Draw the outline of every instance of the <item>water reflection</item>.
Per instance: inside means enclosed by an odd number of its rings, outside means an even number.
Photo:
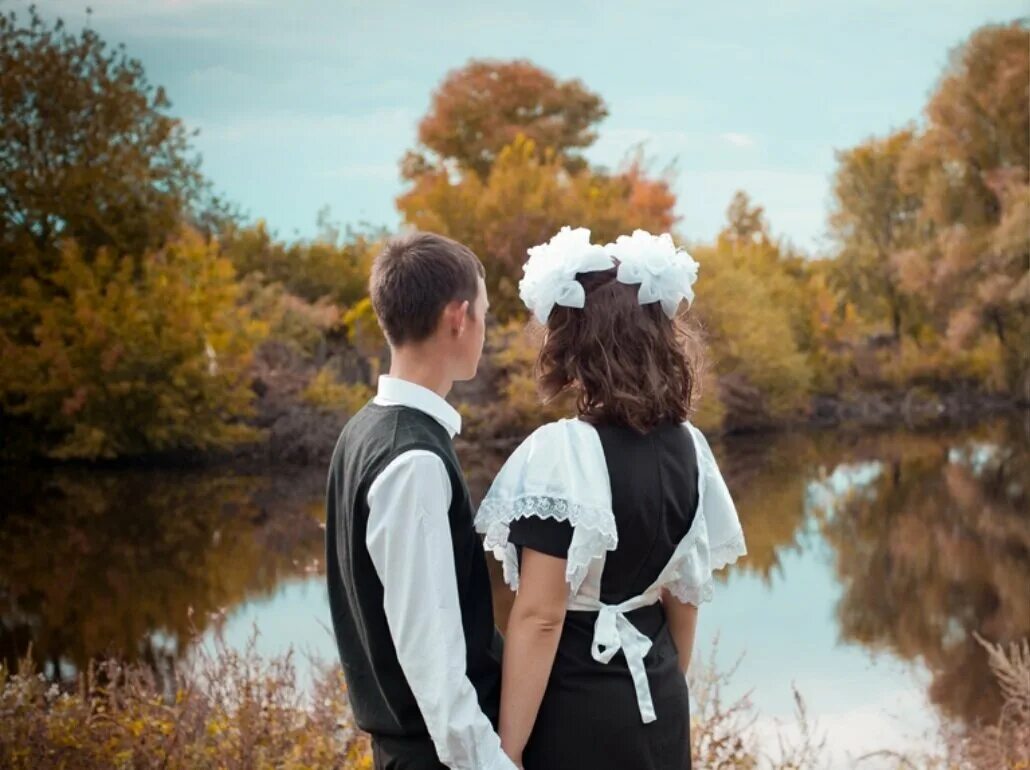
[[[929,698],[944,715],[964,720],[993,719],[999,706],[983,652],[971,637],[973,630],[1002,643],[1030,635],[1030,522],[1027,494],[1030,472],[1027,437],[1022,426],[1001,423],[941,433],[804,433],[736,438],[715,446],[748,535],[749,555],[733,574],[760,583],[769,593],[806,590],[782,573],[818,560],[839,589],[821,611],[813,607],[811,624],[835,623],[839,641],[924,667],[930,674]],[[156,663],[185,655],[195,632],[205,632],[226,613],[246,619],[287,645],[301,631],[299,618],[283,621],[284,601],[293,613],[325,611],[321,567],[323,469],[283,476],[247,477],[222,473],[118,472],[5,472],[6,500],[0,531],[0,654],[10,663],[32,645],[52,676],[68,676],[97,656],[112,653]],[[462,447],[474,498],[480,497],[510,448]],[[495,576],[498,622],[504,625],[512,596]],[[776,662],[788,680],[806,666],[801,658]],[[738,629],[741,639],[760,638],[761,629]],[[733,605],[733,580],[720,601]],[[335,653],[328,635],[322,652],[330,659]],[[790,599],[803,604],[812,598],[799,595]]]
[[[844,589],[837,611],[841,637],[873,649],[884,649],[904,659],[921,659],[932,676],[929,696],[945,715],[968,722],[995,719],[1001,702],[996,688],[983,686],[990,678],[986,656],[971,634],[974,630],[990,639],[1006,643],[1030,636],[1030,519],[1027,495],[1030,461],[1025,437],[1011,432],[1011,426],[998,425],[958,439],[910,436],[859,448],[855,457],[876,456],[876,462],[850,460],[836,466],[851,471],[853,483],[815,505],[824,537],[833,546],[836,573]]]
[[[272,591],[281,580],[318,564],[322,549],[321,473],[282,479],[145,471],[90,473],[64,470],[46,473],[6,471],[4,475],[5,511],[0,523],[0,653],[9,665],[33,643],[34,656],[54,678],[69,676],[96,657],[109,654],[155,662],[180,656],[193,631],[202,631],[229,608]]]

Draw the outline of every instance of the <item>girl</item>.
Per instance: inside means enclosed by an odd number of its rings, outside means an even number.
[[[476,528],[503,564],[506,582],[517,591],[506,634],[499,729],[502,746],[516,764],[529,770],[690,768],[689,710],[685,674],[692,652],[699,603],[712,597],[712,572],[747,552],[737,513],[706,439],[687,419],[698,372],[687,350],[687,330],[677,312],[682,299],[692,300],[698,265],[666,235],[655,237],[641,230],[605,246],[590,244],[588,230],[565,228],[547,244],[530,249],[520,295],[546,329],[538,364],[539,383],[546,398],[570,390],[576,393],[578,417],[543,425],[518,447],[499,473],[476,515]]]

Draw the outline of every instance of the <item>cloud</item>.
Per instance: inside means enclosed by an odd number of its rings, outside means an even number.
[[[81,12],[87,4],[96,15],[112,18],[119,17],[130,17],[134,18],[188,14],[201,10],[224,8],[237,8],[241,6],[253,6],[261,4],[259,0],[159,0],[155,2],[141,3],[137,0],[92,0],[88,3],[83,3],[76,0],[56,0],[49,5],[60,12]]]
[[[258,78],[227,66],[219,64],[192,70],[188,76],[188,83],[194,87],[205,87],[227,91],[241,91],[246,89],[260,87],[263,82]]]
[[[720,135],[723,140],[734,146],[741,148],[751,148],[755,146],[756,142],[754,138],[747,134],[735,132],[726,132]]]
[[[696,137],[683,130],[653,130],[637,128],[618,128],[599,131],[598,141],[587,151],[587,157],[592,161],[610,167],[617,167],[636,147],[642,147],[646,155],[660,163],[666,163],[686,153],[696,141]]]
[[[725,153],[727,145],[739,149],[754,149],[758,144],[756,138],[749,134],[738,132],[711,133],[707,132],[690,132],[678,129],[658,130],[639,128],[614,128],[600,131],[598,139],[589,152],[589,157],[610,166],[615,165],[634,147],[643,146],[646,154],[661,162],[667,162],[676,158],[689,161],[691,156],[697,156],[704,153]]]

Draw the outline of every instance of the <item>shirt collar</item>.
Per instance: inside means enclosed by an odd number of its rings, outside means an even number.
[[[444,427],[452,438],[461,431],[461,415],[436,392],[410,381],[386,375],[380,375],[378,382],[377,400],[416,409],[431,416]]]

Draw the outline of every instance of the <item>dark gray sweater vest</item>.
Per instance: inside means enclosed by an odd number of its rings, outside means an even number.
[[[429,450],[442,458],[450,480],[453,495],[448,515],[454,552],[438,556],[454,559],[462,624],[467,650],[467,673],[486,715],[496,725],[500,683],[500,639],[494,627],[491,590],[483,547],[473,528],[473,513],[468,491],[449,434],[436,420],[420,411],[402,406],[385,406],[369,403],[349,420],[338,439],[331,462],[327,488],[326,565],[330,609],[341,661],[357,726],[375,736],[426,737],[425,722],[398,661],[383,607],[383,588],[365,544],[368,514],[367,493],[376,476],[397,456],[412,449]],[[445,652],[426,650],[427,655]]]

